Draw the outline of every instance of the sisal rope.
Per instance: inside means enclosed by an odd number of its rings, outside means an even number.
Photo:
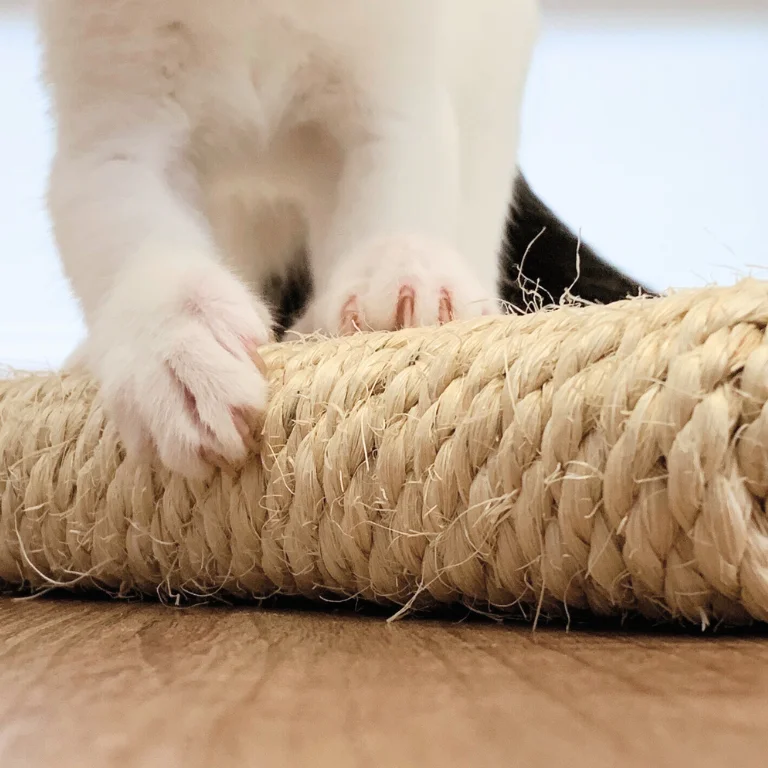
[[[0,381],[0,578],[9,588],[96,587],[120,595],[138,591],[168,597],[209,595],[260,598],[277,592],[319,598],[351,597],[422,609],[450,602],[500,614],[553,615],[583,610],[602,615],[641,613],[655,619],[738,623],[768,620],[768,339],[768,283],[747,280],[734,287],[699,290],[601,307],[566,307],[517,318],[488,318],[447,327],[273,345],[266,352],[273,390],[261,450],[236,476],[218,473],[210,483],[189,483],[160,469],[125,464],[115,431],[101,412],[92,382],[79,376],[31,375]]]

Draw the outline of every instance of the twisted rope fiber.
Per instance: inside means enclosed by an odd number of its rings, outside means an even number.
[[[8,588],[43,589],[53,585],[173,597],[218,594],[250,599],[281,593],[323,598],[352,597],[421,609],[458,602],[478,610],[529,615],[585,610],[602,615],[640,613],[655,619],[739,623],[768,620],[768,338],[768,284],[749,279],[732,288],[711,288],[599,307],[566,307],[517,318],[490,318],[445,327],[273,345],[265,351],[273,388],[260,452],[235,476],[219,472],[209,483],[189,483],[158,468],[130,467],[89,380],[75,375],[27,375],[0,381],[0,579]]]

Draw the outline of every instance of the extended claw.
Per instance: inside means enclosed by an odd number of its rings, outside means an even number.
[[[454,314],[453,301],[450,292],[444,288],[441,289],[438,316],[439,324],[445,324],[454,320]]]
[[[396,307],[395,324],[396,329],[410,328],[414,326],[415,308],[415,290],[410,286],[406,285],[401,287],[399,293]]]
[[[363,324],[356,296],[351,296],[343,306],[341,312],[341,316],[340,331],[341,335],[351,335],[360,332]]]

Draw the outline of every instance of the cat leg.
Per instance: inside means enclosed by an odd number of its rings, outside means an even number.
[[[117,425],[130,457],[156,454],[170,468],[191,476],[205,475],[212,464],[238,463],[253,443],[254,423],[267,404],[267,383],[257,348],[269,340],[271,319],[264,305],[223,265],[203,214],[196,174],[187,161],[191,130],[189,118],[175,98],[176,78],[186,65],[186,49],[172,50],[164,59],[159,46],[168,39],[146,39],[131,33],[131,23],[104,12],[103,4],[67,4],[49,5],[47,60],[57,122],[57,153],[50,176],[49,201],[55,236],[67,276],[82,305],[89,335],[79,356],[98,381],[105,406]]]
[[[172,189],[161,168],[142,156],[129,135],[120,139],[120,152],[92,145],[87,153],[59,153],[52,176],[50,198],[57,239],[67,273],[84,307],[89,334],[83,350],[84,360],[100,384],[105,405],[116,422],[129,454],[139,457],[156,451],[168,467],[188,475],[205,475],[208,463],[233,463],[243,459],[252,442],[253,423],[266,406],[267,385],[257,349],[269,339],[270,319],[265,307],[222,265],[201,220]]]
[[[449,95],[433,65],[426,67],[415,61],[411,67],[392,68],[391,72],[378,74],[368,92],[373,95],[366,110],[367,124],[346,146],[337,188],[310,211],[310,249],[316,284],[316,300],[300,326],[333,333],[434,324],[495,311],[495,283],[483,281],[457,250],[460,175],[456,121]],[[425,43],[422,53],[426,59],[434,54]]]

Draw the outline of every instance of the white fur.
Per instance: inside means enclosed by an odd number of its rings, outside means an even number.
[[[345,331],[353,325],[386,329],[399,324],[426,324],[496,310],[497,254],[515,173],[521,98],[537,23],[536,0],[81,0],[38,0],[59,147],[50,181],[50,208],[64,265],[90,327],[83,357],[96,375],[131,453],[154,447],[168,466],[190,475],[203,473],[206,459],[236,461],[244,456],[248,440],[243,425],[266,405],[266,384],[252,361],[252,347],[268,341],[270,319],[258,292],[266,277],[286,267],[297,248],[308,245],[317,298],[300,323],[301,330]]]

